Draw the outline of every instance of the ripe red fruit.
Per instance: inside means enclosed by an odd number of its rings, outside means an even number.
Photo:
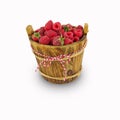
[[[73,41],[71,39],[67,38],[65,38],[64,42],[64,46],[65,45],[73,43]]]
[[[68,32],[69,30],[70,29],[66,26],[68,25],[63,25],[62,27],[64,31]]]
[[[45,31],[44,27],[40,27],[39,32],[41,36],[43,36]]]
[[[40,37],[40,33],[38,32],[34,32],[32,35],[32,40],[38,42]]]
[[[57,34],[55,31],[51,30],[47,30],[47,32],[46,30],[44,34],[48,36],[50,38],[58,35]]]
[[[64,36],[64,31],[65,33],[64,29],[60,29],[62,30],[59,30],[58,35],[60,35]]]
[[[40,27],[39,29],[35,30],[35,32],[39,32],[41,36],[43,36],[45,31],[44,27]]]
[[[83,28],[80,24],[79,26],[78,24],[77,29],[79,29],[83,30]]]
[[[74,29],[73,31],[75,36],[79,36],[77,37],[81,38],[83,34],[83,31],[80,29]]]
[[[47,36],[43,36],[39,39],[39,43],[42,44],[48,45],[50,41],[49,37]]]
[[[73,39],[73,33],[71,32],[64,32],[64,37],[68,38]]]
[[[66,26],[68,27],[68,31],[71,31],[73,29],[71,24],[67,24]]]
[[[53,37],[52,39],[51,37],[50,42],[50,43],[48,44],[53,45]]]
[[[53,24],[53,30],[58,31],[62,28],[62,27],[60,22],[57,22]]]
[[[70,44],[74,42],[76,42],[80,40],[84,34],[84,31],[82,26],[80,25],[76,26],[70,25],[72,24],[67,24],[61,25],[61,23],[59,22],[55,22],[54,24],[52,20],[48,20],[50,21],[46,22],[45,26],[41,27],[34,32],[31,37],[32,40],[38,42],[42,44],[57,45],[65,45]]]
[[[53,38],[52,44],[55,46],[59,46],[64,45],[64,38],[60,36],[57,36]]]
[[[67,32],[72,31],[73,27],[71,24],[65,24],[67,25],[62,25],[62,28],[65,29],[63,30]]]
[[[75,42],[79,41],[79,37],[77,36],[74,37],[74,42]]]
[[[49,30],[52,29],[53,24],[52,20],[49,20],[45,25],[45,30]]]

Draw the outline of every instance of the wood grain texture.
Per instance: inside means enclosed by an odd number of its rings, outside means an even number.
[[[44,67],[43,65],[39,66],[39,69],[45,79],[51,82],[60,84],[64,83],[68,83],[68,82],[72,81],[80,75],[76,73],[80,73],[80,72],[82,68],[82,62],[84,51],[84,49],[81,53],[74,56],[73,52],[74,53],[75,53],[80,50],[81,50],[81,49],[87,40],[87,33],[85,33],[85,34],[80,41],[76,42],[72,44],[62,46],[58,46],[44,45],[38,43],[31,40],[30,34],[28,34],[30,42],[31,45],[33,49],[37,52],[42,54],[43,55],[54,57],[61,55],[68,54],[73,54],[72,58],[71,56],[71,61],[65,64],[65,68],[67,69],[66,80],[64,81],[65,80],[61,79],[65,77],[64,73],[63,68],[59,61],[52,61],[51,65],[48,67]],[[43,56],[39,56],[35,53],[33,54],[35,54],[38,65],[39,65],[40,61],[41,63],[44,58]],[[65,62],[68,59],[64,59]],[[39,58],[43,58],[43,59],[39,59]],[[57,79],[54,78],[59,78]],[[88,26],[87,27],[88,29]],[[30,29],[29,30],[30,32]],[[86,30],[87,32],[87,29]],[[75,75],[77,76],[74,76]],[[72,77],[73,76],[75,77]]]

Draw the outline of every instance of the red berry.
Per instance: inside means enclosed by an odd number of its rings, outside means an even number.
[[[66,26],[68,27],[68,31],[71,31],[73,29],[71,24],[67,24]]]
[[[50,38],[50,43],[48,44],[53,45],[53,40],[56,36]]]
[[[64,31],[65,33],[64,29],[59,30],[59,33],[57,34],[64,36]]]
[[[79,41],[79,37],[77,36],[74,37],[74,42],[75,42]]]
[[[32,35],[32,40],[38,42],[40,37],[40,33],[38,32],[34,32]]]
[[[68,32],[69,30],[69,28],[65,25],[62,26],[62,27],[64,31]]]
[[[57,34],[55,31],[51,30],[47,30],[47,32],[46,30],[44,34],[48,36],[50,38],[58,35]]]
[[[60,36],[57,36],[53,38],[52,44],[55,46],[65,45],[64,44],[64,38]]]
[[[39,39],[39,43],[42,44],[48,45],[50,41],[49,37],[47,36],[43,36]]]
[[[73,27],[71,24],[65,24],[67,25],[62,25],[62,28],[65,30],[63,31],[69,32],[67,31],[72,31]]]
[[[64,43],[65,45],[73,43],[73,41],[71,39],[67,38],[65,38]]]
[[[79,36],[77,37],[81,38],[83,34],[83,31],[80,29],[74,29],[73,31],[75,36]]]
[[[78,24],[77,29],[79,29],[83,30],[83,28],[80,24],[79,26]]]
[[[43,36],[45,31],[44,27],[40,27],[39,32],[41,36]]]
[[[43,36],[45,31],[44,27],[40,27],[39,29],[35,30],[35,32],[39,32],[41,36]]]
[[[53,37],[52,39],[51,37],[50,42],[50,43],[48,44],[53,45]]]
[[[58,31],[62,28],[62,27],[60,22],[57,22],[53,24],[53,30]]]
[[[52,20],[49,20],[45,25],[45,30],[49,30],[52,29],[53,24]]]
[[[64,37],[68,38],[73,39],[73,33],[71,32],[64,32]]]

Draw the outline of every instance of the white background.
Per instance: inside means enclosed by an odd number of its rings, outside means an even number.
[[[99,1],[91,0],[59,0],[61,1],[53,0],[36,0],[32,1],[28,0],[1,0],[0,3],[0,120],[68,120],[120,120],[120,27],[119,0],[103,0]],[[49,19],[63,23],[70,23],[74,25],[82,24],[83,26],[86,21],[89,25],[88,42],[87,48],[86,46],[83,62],[83,68],[81,76],[75,81],[68,84],[58,85],[50,83],[44,80],[39,74],[39,72],[35,73],[34,71],[37,65],[35,58],[31,50],[29,41],[25,29],[28,24],[32,24],[33,28],[36,29],[45,24]]]

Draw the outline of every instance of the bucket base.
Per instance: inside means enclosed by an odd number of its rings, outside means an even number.
[[[61,81],[59,78],[59,80],[52,78],[51,78],[44,76],[44,74],[41,75],[46,79],[44,80],[46,80],[53,83],[58,84],[62,84],[71,82],[77,78],[81,73],[82,67],[81,67],[80,71],[74,75],[70,76],[67,76],[69,77],[65,80],[62,79]]]
[[[71,82],[77,78],[79,76],[72,78],[68,79],[64,81],[65,80],[57,80],[48,78],[43,76],[45,79],[46,80],[52,83],[58,84],[62,84]]]

